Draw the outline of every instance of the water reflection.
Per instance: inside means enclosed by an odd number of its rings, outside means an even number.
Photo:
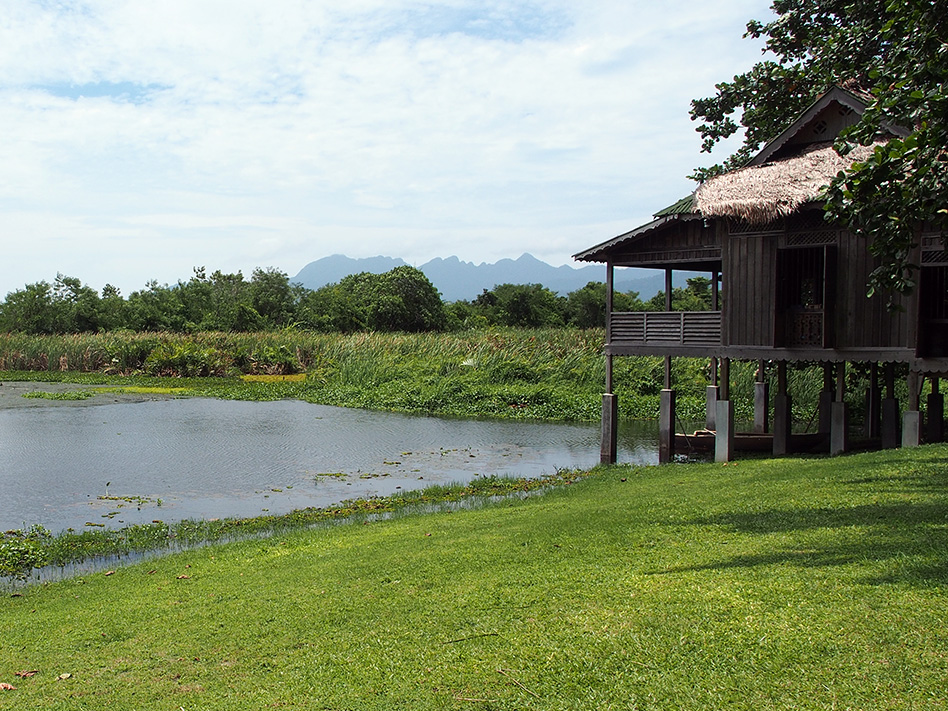
[[[552,424],[443,419],[320,406],[297,401],[261,403],[194,399],[70,408],[52,406],[0,411],[0,530],[38,522],[54,531],[93,524],[118,527],[155,520],[253,516],[267,512],[277,514],[308,506],[326,506],[348,498],[378,495],[492,474],[536,476],[562,468],[591,467],[599,458],[598,424]],[[655,463],[657,447],[654,423],[624,427],[620,434],[620,462]]]

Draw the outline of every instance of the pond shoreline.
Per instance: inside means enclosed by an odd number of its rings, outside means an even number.
[[[163,393],[122,392],[120,386],[110,385],[30,381],[1,381],[0,386],[0,410],[20,409],[40,407],[84,407],[174,399],[175,395]],[[79,399],[61,399],[57,396],[88,392],[95,393],[90,397]],[[30,396],[30,393],[46,394],[49,396]]]

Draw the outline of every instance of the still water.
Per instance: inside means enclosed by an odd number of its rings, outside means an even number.
[[[267,513],[278,514],[309,506],[327,506],[346,499],[389,494],[439,483],[461,482],[485,475],[541,476],[554,470],[594,466],[599,458],[599,424],[551,424],[433,418],[320,406],[298,401],[244,402],[196,398],[80,407],[34,407],[0,411],[0,531],[37,523],[54,531],[98,525],[117,527],[160,520],[168,522],[191,518],[246,517]],[[657,429],[653,422],[620,431],[619,461],[650,464],[657,461]]]

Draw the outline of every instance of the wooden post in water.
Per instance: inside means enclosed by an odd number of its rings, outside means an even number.
[[[660,394],[659,433],[659,463],[667,463],[672,461],[675,453],[675,422],[676,396],[675,391],[669,388],[664,388]]]
[[[600,462],[604,464],[614,464],[617,460],[618,399],[613,390],[613,355],[608,349],[611,343],[611,317],[613,309],[614,265],[610,262],[606,266],[606,357],[606,373],[605,392],[602,399],[601,424],[601,441]]]
[[[617,395],[610,393],[605,393],[602,397],[602,422],[600,462],[604,464],[615,464],[617,460],[617,434],[618,404]]]

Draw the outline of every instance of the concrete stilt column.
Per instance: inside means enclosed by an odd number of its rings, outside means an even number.
[[[602,398],[602,423],[601,454],[600,463],[605,464],[614,464],[617,460],[617,443],[618,399],[616,395],[611,393],[605,393]]]
[[[944,397],[939,391],[939,378],[935,376],[931,378],[931,392],[927,398],[926,442],[931,443],[944,441]]]
[[[884,450],[898,447],[901,441],[901,426],[898,402],[894,394],[894,365],[888,362],[884,368],[886,396],[881,403],[881,414],[882,418],[880,434],[881,438],[881,446]]]
[[[830,455],[836,455],[848,451],[848,415],[846,403],[839,401],[832,402],[831,414]]]
[[[721,362],[719,399],[716,404],[715,453],[715,462],[728,462],[733,458],[734,450],[734,413],[733,404],[730,399],[730,358],[722,358]]]
[[[908,410],[903,413],[902,424],[902,433],[901,446],[905,448],[910,447],[916,447],[920,445],[921,421],[920,411],[914,410]]]
[[[791,398],[788,392],[787,384],[786,361],[781,361],[778,365],[778,372],[777,393],[774,398],[773,429],[773,455],[784,455],[790,453],[791,419]]]
[[[674,439],[675,433],[675,391],[671,389],[663,389],[660,394],[659,433],[659,463],[667,463],[673,460],[675,449]]]
[[[734,457],[734,413],[733,402],[729,400],[718,400],[716,409],[715,462],[729,462]]]
[[[902,447],[917,447],[921,442],[921,415],[919,409],[920,391],[920,374],[916,371],[910,371],[908,378],[908,387],[909,399],[908,408],[903,415],[902,426]]]

